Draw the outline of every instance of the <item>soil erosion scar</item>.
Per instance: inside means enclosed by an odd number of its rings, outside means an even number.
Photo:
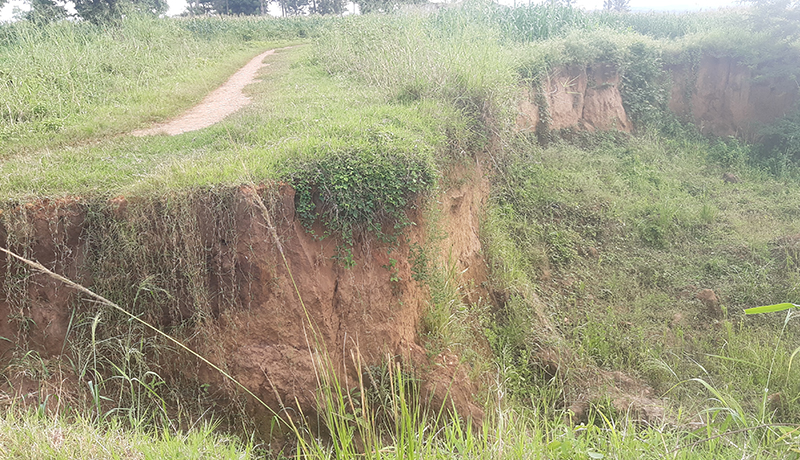
[[[272,49],[260,54],[250,61],[233,75],[221,86],[209,94],[197,105],[191,108],[177,118],[165,123],[156,125],[150,128],[134,131],[133,136],[145,136],[163,133],[171,136],[187,132],[203,129],[216,123],[250,103],[250,98],[243,93],[243,88],[254,81],[258,71],[265,65],[262,61],[269,55],[273,54],[276,50]]]

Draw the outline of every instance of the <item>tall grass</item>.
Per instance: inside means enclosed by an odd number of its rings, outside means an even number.
[[[426,16],[381,17],[377,16],[347,18],[321,35],[317,44],[317,55],[322,66],[331,73],[349,76],[378,87],[390,98],[398,102],[410,103],[427,99],[439,99],[453,104],[472,117],[491,116],[508,109],[514,77],[510,54],[500,46],[497,33],[490,28],[471,22],[467,16],[458,15],[450,18],[447,24],[435,26],[436,19]]]
[[[132,16],[113,26],[100,26],[87,22],[60,21],[41,26],[25,20],[0,26],[0,138],[3,142],[2,153],[50,144],[55,140],[66,141],[118,133],[171,115],[195,102],[258,51],[287,41],[302,39],[311,35],[318,22],[293,20],[216,18],[180,19],[160,19]]]
[[[599,11],[592,14],[592,20],[611,27],[617,30],[628,30],[657,39],[668,39],[673,40],[693,34],[701,34],[710,30],[724,28],[741,21],[743,17],[740,12],[731,10],[729,11],[720,11],[689,13],[652,12],[646,13],[628,14],[605,11]]]
[[[577,29],[585,29],[592,24],[591,15],[578,8],[557,2],[548,2],[511,8],[482,0],[472,0],[464,3],[464,7],[445,9],[435,16],[434,21],[435,27],[444,30],[458,31],[461,24],[465,23],[476,24],[495,29],[500,33],[504,42],[515,42],[522,43],[549,39],[560,36]]]

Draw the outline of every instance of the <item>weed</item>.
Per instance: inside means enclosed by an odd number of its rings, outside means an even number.
[[[409,261],[411,265],[412,279],[419,282],[425,282],[429,280],[430,274],[430,262],[428,254],[425,249],[420,244],[415,242],[409,246]]]
[[[395,238],[394,231],[408,224],[405,211],[416,196],[432,188],[436,175],[435,169],[429,158],[416,152],[393,151],[379,143],[362,147],[359,151],[327,155],[321,158],[301,163],[292,168],[291,177],[296,193],[296,210],[308,229],[316,220],[321,219],[327,230],[341,236],[347,246],[352,246],[354,240],[369,232],[383,239]],[[390,225],[389,229],[384,229],[386,224]]]

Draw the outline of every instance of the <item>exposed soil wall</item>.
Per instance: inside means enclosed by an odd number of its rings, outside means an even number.
[[[418,210],[409,210],[412,224],[395,243],[380,242],[366,235],[353,248],[354,267],[348,269],[336,260],[338,239],[320,239],[322,228],[309,233],[294,214],[294,191],[289,185],[191,192],[190,196],[152,200],[118,199],[91,203],[80,200],[46,201],[6,210],[0,217],[0,244],[111,298],[143,318],[185,339],[192,348],[221,366],[279,413],[282,404],[299,405],[314,424],[316,390],[319,386],[317,363],[326,356],[351,387],[356,380],[354,357],[360,357],[364,367],[399,361],[422,377],[421,399],[437,406],[454,404],[460,415],[481,421],[482,411],[472,400],[474,389],[457,359],[447,355],[428,357],[420,342],[420,319],[429,306],[428,286],[412,279],[410,244],[425,245],[428,229]],[[0,364],[7,363],[31,349],[46,359],[69,351],[76,334],[70,330],[73,312],[91,317],[100,307],[60,283],[4,257],[0,262],[0,336],[9,339],[0,341]],[[486,279],[478,236],[478,216],[485,197],[485,179],[478,166],[468,166],[469,177],[459,181],[440,197],[445,238],[439,248],[457,264],[458,271],[478,285]],[[164,369],[186,373],[224,393],[232,388],[219,373],[187,356],[157,356]],[[106,321],[98,325],[99,337],[105,334]],[[251,403],[253,412],[268,412]],[[269,212],[264,213],[260,202],[265,202]]]
[[[546,76],[540,88],[526,90],[519,107],[517,122],[518,129],[539,132],[552,129],[574,128],[591,131],[616,129],[621,131],[630,132],[633,127],[623,107],[619,88],[620,76],[615,67],[608,64],[596,64],[587,66],[569,66],[557,69]]]
[[[752,69],[733,58],[704,55],[697,64],[674,65],[664,69],[671,80],[668,108],[682,120],[696,125],[702,133],[717,136],[734,136],[747,140],[753,140],[759,127],[770,123],[795,109],[800,93],[797,83],[787,78],[765,77],[759,69]],[[630,132],[634,127],[625,110],[620,92],[620,74],[614,66],[606,64],[593,64],[586,66],[569,66],[557,68],[545,77],[540,87],[524,89],[518,108],[517,129],[524,131],[542,132],[567,128],[591,131],[613,129]]]
[[[696,66],[688,65],[674,66],[668,69],[672,76],[672,84],[669,108],[682,119],[697,125],[702,133],[718,136],[735,136],[746,139],[752,139],[759,126],[769,123],[793,110],[798,100],[798,83],[785,78],[762,76],[758,69],[752,69],[731,57],[719,57],[704,55]]]

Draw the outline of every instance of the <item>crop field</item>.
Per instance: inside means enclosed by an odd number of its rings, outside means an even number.
[[[800,24],[794,2],[778,15],[771,2],[728,10],[684,14],[589,12],[556,2],[509,9],[486,1],[350,16],[158,18],[134,14],[104,26],[87,21],[0,23],[0,246],[32,259],[36,247],[52,247],[58,257],[41,263],[106,298],[70,299],[59,354],[36,349],[37,331],[49,327],[31,311],[44,300],[31,294],[50,283],[7,254],[0,270],[0,340],[12,344],[0,356],[0,458],[464,458],[635,459],[800,458],[800,324],[794,302],[800,302],[800,129],[797,90],[777,99],[794,101],[784,113],[744,124],[718,109],[719,123],[676,108],[675,100],[700,101],[713,72],[749,72],[736,83],[789,89],[800,74]],[[227,331],[249,330],[219,304],[236,305],[251,315],[258,290],[274,290],[276,301],[299,297],[311,371],[313,414],[301,399],[280,394],[279,385],[255,384],[226,357]],[[346,279],[365,275],[372,265],[387,280],[398,327],[405,308],[420,309],[413,333],[428,374],[396,356],[373,362],[326,340],[320,327],[333,319],[312,317],[300,293],[320,290],[320,298],[342,296]],[[180,135],[132,136],[133,131],[173,118],[202,99],[252,57],[274,47],[256,81],[245,88],[253,103],[216,125]],[[243,227],[241,198],[251,191],[265,221],[252,227],[275,239],[274,261],[289,273],[269,279],[267,287],[235,287],[245,268],[224,258],[231,247],[257,257],[253,241],[234,235]],[[588,98],[613,89],[616,125],[632,129],[594,129]],[[446,244],[474,221],[478,270]],[[421,377],[454,365],[452,394],[439,401]],[[269,218],[282,199],[292,205],[284,227]],[[789,302],[781,311],[745,315],[745,309]],[[563,112],[585,103],[574,123],[563,128]],[[327,293],[323,270],[331,257],[336,280]],[[74,208],[84,215],[73,239],[69,225]],[[294,218],[311,237],[288,236]],[[52,209],[56,218],[45,226],[32,218]],[[308,256],[309,268],[291,258],[294,251]],[[333,362],[336,346],[350,365]],[[692,84],[677,90],[677,74]],[[208,356],[186,351],[205,345]],[[535,109],[533,128],[522,121]],[[41,241],[42,227],[54,241]]]

